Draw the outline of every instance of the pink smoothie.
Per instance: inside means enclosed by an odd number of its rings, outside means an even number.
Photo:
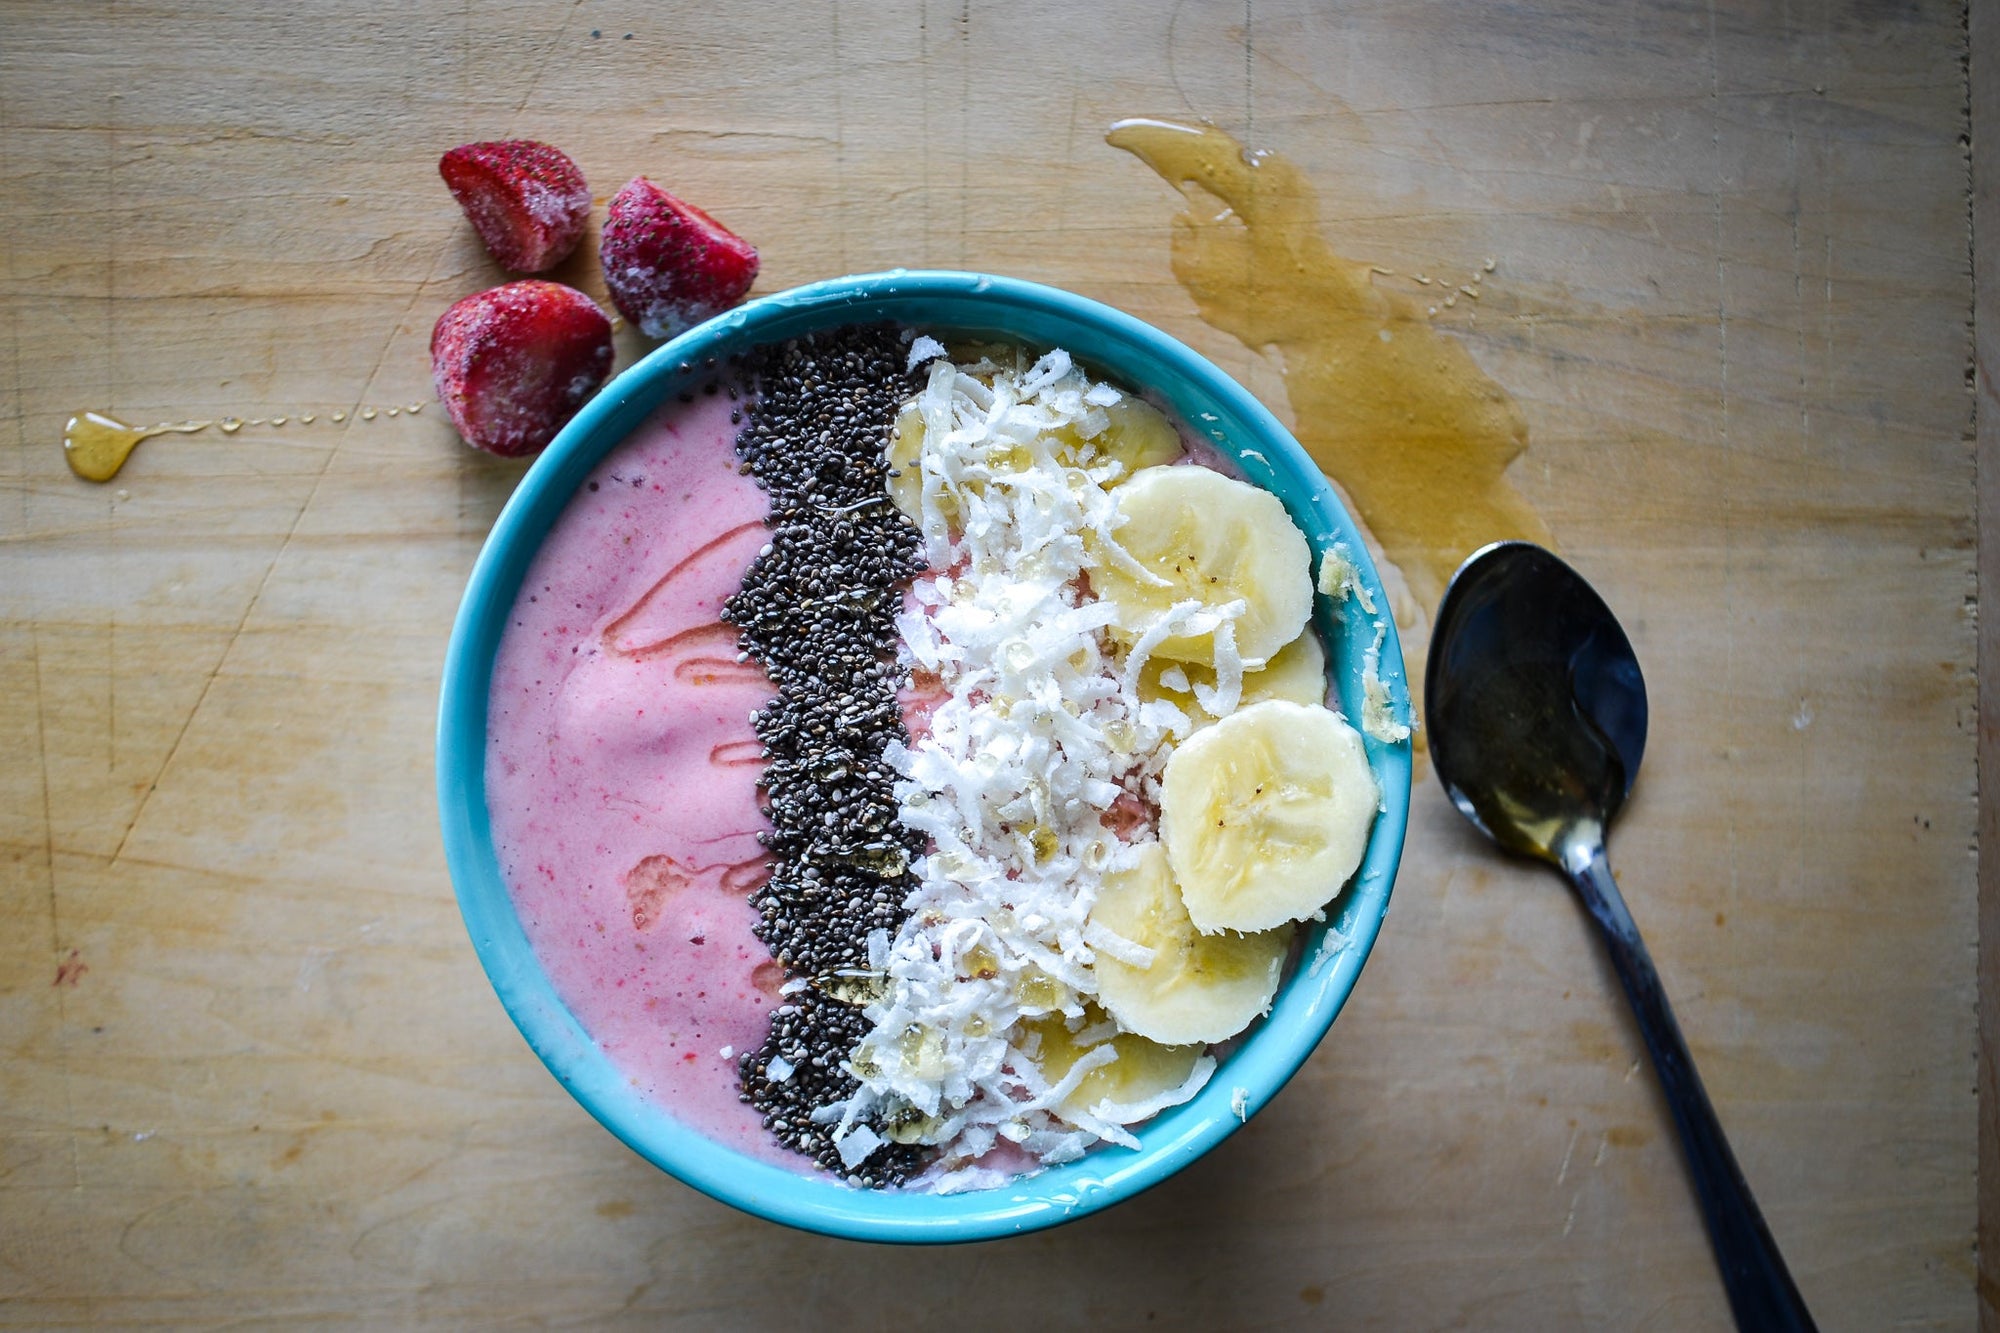
[[[739,1100],[735,1058],[762,1045],[783,973],[750,929],[757,918],[747,899],[768,875],[757,833],[769,827],[758,806],[759,746],[748,719],[773,693],[758,665],[738,662],[735,632],[718,614],[767,538],[765,494],[737,471],[730,400],[716,395],[658,411],[594,470],[559,518],[530,566],[496,655],[489,700],[487,786],[494,844],[519,917],[556,990],[583,1026],[643,1094],[707,1136],[776,1163],[802,1165],[763,1129],[759,1114]]]

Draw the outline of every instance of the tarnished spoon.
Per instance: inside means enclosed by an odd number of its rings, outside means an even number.
[[[1531,543],[1507,542],[1482,548],[1459,569],[1445,593],[1434,626],[1425,679],[1425,710],[1432,761],[1449,797],[1476,826],[1507,850],[1551,863],[1564,873],[1604,937],[1671,1108],[1736,1322],[1744,1330],[1811,1330],[1814,1324],[1727,1143],[1658,977],[1605,858],[1605,830],[1630,791],[1644,749],[1648,712],[1643,679],[1630,643],[1611,611],[1585,581],[1555,555]]]

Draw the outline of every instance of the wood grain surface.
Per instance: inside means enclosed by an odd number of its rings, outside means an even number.
[[[734,1213],[655,1171],[598,1128],[527,1051],[485,983],[454,909],[435,824],[429,732],[447,630],[472,557],[522,469],[465,450],[437,410],[331,423],[332,411],[429,401],[428,329],[452,299],[501,280],[435,176],[437,154],[465,139],[537,136],[569,149],[602,199],[644,171],[760,245],[763,290],[890,265],[972,267],[1053,282],[1122,307],[1189,341],[1288,414],[1282,365],[1203,323],[1167,264],[1176,194],[1102,135],[1122,115],[1200,116],[1297,164],[1321,193],[1328,243],[1402,291],[1497,260],[1479,298],[1438,312],[1530,422],[1512,480],[1631,629],[1654,700],[1653,746],[1612,852],[1738,1154],[1823,1328],[1964,1327],[1975,1319],[1976,704],[1966,11],[1948,4],[1274,3],[1152,5],[543,3],[116,4],[13,0],[0,15],[0,246],[7,341],[0,486],[0,1325],[879,1327],[1000,1320],[1044,1327],[1718,1328],[1728,1317],[1665,1114],[1606,962],[1555,878],[1493,856],[1422,777],[1403,871],[1379,948],[1328,1041],[1269,1110],[1205,1160],[1134,1203],[1037,1237],[921,1253],[800,1236]],[[66,417],[90,407],[132,420],[315,413],[318,421],[149,441],[107,486],[72,478],[57,446]],[[590,249],[555,275],[602,295]]]

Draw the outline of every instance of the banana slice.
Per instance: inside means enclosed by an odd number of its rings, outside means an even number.
[[[1308,631],[1279,651],[1262,670],[1245,673],[1242,680],[1241,707],[1273,698],[1309,705],[1324,706],[1327,694],[1325,655],[1317,635]],[[1138,690],[1142,702],[1157,700],[1170,702],[1187,714],[1197,729],[1216,720],[1201,704],[1194,686],[1215,687],[1215,673],[1206,667],[1150,657],[1141,672]]]
[[[1161,466],[1144,469],[1114,492],[1117,508],[1126,520],[1113,537],[1152,578],[1148,580],[1110,552],[1094,551],[1090,577],[1097,594],[1112,601],[1121,614],[1121,633],[1135,640],[1177,603],[1191,599],[1213,608],[1243,598],[1248,610],[1233,623],[1237,650],[1243,658],[1267,658],[1298,636],[1310,614],[1313,596],[1308,545],[1275,495],[1200,466]],[[1152,650],[1156,655],[1213,666],[1213,633],[1169,635]]]
[[[1358,733],[1328,709],[1275,700],[1251,705],[1194,734],[1174,751],[1162,774],[1160,836],[1191,920],[1201,931],[1255,931],[1306,918],[1333,899],[1360,863],[1378,803],[1378,790]]]
[[[1135,867],[1105,876],[1090,919],[1125,940],[1154,952],[1149,964],[1143,968],[1098,948],[1095,968],[1099,1001],[1125,1030],[1167,1045],[1218,1042],[1235,1035],[1266,1010],[1277,988],[1293,932],[1289,925],[1256,934],[1201,934],[1189,917],[1160,843],[1144,844]]]
[[[1073,462],[1094,463],[1115,460],[1124,466],[1119,476],[1104,483],[1107,488],[1122,484],[1144,469],[1177,461],[1186,450],[1181,436],[1164,413],[1143,400],[1127,394],[1103,410],[1108,421],[1104,429],[1087,440],[1076,440],[1068,448]]]
[[[1186,1087],[1204,1051],[1200,1044],[1167,1046],[1130,1032],[1119,1032],[1108,1039],[1117,1056],[1111,1063],[1091,1070],[1080,1079],[1076,1088],[1058,1104],[1058,1110],[1073,1118],[1081,1112],[1118,1124],[1130,1124],[1176,1102],[1160,1100]],[[1072,1034],[1059,1014],[1029,1023],[1029,1029],[1040,1036],[1038,1061],[1043,1077],[1051,1084],[1060,1083],[1081,1056],[1103,1043],[1083,1044],[1079,1034]],[[1087,1005],[1083,1034],[1104,1024],[1104,1014]]]
[[[1260,670],[1244,674],[1241,699],[1244,705],[1275,699],[1324,708],[1328,692],[1325,652],[1318,635],[1308,630],[1281,649]]]

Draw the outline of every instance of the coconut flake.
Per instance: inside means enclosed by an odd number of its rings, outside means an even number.
[[[1364,733],[1380,742],[1391,744],[1407,741],[1412,733],[1411,727],[1398,718],[1390,693],[1379,672],[1381,654],[1388,632],[1387,623],[1378,620],[1375,624],[1376,634],[1370,647],[1364,652],[1362,676],[1363,697],[1362,726]]]
[[[1318,590],[1336,601],[1343,602],[1353,596],[1365,614],[1372,616],[1378,613],[1372,594],[1360,578],[1358,568],[1352,558],[1350,551],[1345,542],[1335,542],[1322,556],[1316,585]]]
[[[1308,968],[1308,974],[1316,978],[1346,947],[1348,939],[1342,932],[1330,926],[1324,932],[1313,959]]]
[[[843,1164],[850,1170],[855,1169],[886,1141],[866,1125],[857,1125],[836,1141],[836,1149]]]
[[[1085,940],[1097,953],[1111,957],[1136,969],[1144,970],[1150,967],[1155,959],[1157,951],[1122,937],[1100,923],[1094,921],[1087,924],[1084,935]]]
[[[1193,686],[1197,701],[1211,716],[1222,717],[1234,712],[1240,704],[1245,665],[1237,649],[1233,623],[1226,621],[1217,627],[1213,635],[1214,659],[1217,683],[1213,688],[1200,684]],[[1239,599],[1230,606],[1247,610],[1247,604]]]
[[[1069,374],[1072,369],[1072,359],[1066,350],[1058,348],[1050,351],[1037,361],[1019,387],[1020,395],[1025,398],[1038,394]],[[1081,399],[1080,390],[1077,396]]]

